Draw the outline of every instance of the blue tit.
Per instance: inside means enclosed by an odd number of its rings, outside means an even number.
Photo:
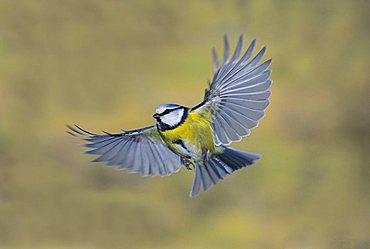
[[[135,130],[127,130],[114,134],[106,132],[102,134],[94,134],[77,126],[73,127],[69,126],[69,134],[83,139],[86,147],[91,148],[85,153],[99,155],[93,162],[100,162],[126,169],[130,172],[139,173],[144,176],[166,176],[179,171],[181,167],[194,168],[194,180],[189,196],[194,197],[199,193],[202,185],[205,192],[226,176],[242,168],[254,163],[261,156],[226,146],[235,141],[239,141],[250,134],[250,130],[258,125],[260,119],[264,116],[265,110],[269,104],[270,88],[272,82],[269,78],[271,74],[269,67],[271,59],[261,63],[265,50],[265,46],[253,57],[251,57],[257,41],[253,40],[242,56],[243,35],[239,39],[234,53],[230,55],[229,42],[227,36],[224,37],[224,55],[220,64],[216,50],[213,47],[214,74],[213,79],[205,93],[204,100],[196,106],[191,108],[175,104],[166,104],[158,107],[153,116],[155,120],[155,125]]]

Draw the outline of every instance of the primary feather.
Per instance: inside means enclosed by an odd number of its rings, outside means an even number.
[[[265,110],[269,104],[268,98],[272,95],[269,89],[272,82],[269,78],[272,72],[268,68],[271,63],[271,59],[260,64],[266,49],[263,48],[251,59],[256,42],[253,40],[242,57],[240,58],[243,41],[243,36],[240,37],[233,56],[230,59],[229,42],[227,36],[224,37],[224,54],[222,63],[219,67],[218,57],[216,52],[213,48],[214,68],[215,72],[210,87],[206,90],[205,99],[201,104],[193,108],[194,111],[206,109],[213,113],[211,121],[216,145],[227,145],[234,141],[240,141],[242,137],[250,134],[250,130],[258,125],[259,121],[264,115]]]
[[[85,147],[92,148],[85,153],[97,155],[99,156],[92,162],[103,162],[109,165],[115,166],[119,168],[126,169],[130,172],[135,173],[139,173],[144,176],[166,176],[178,171],[182,167],[180,156],[171,151],[161,138],[155,126],[151,126],[144,128],[135,130],[125,131],[115,134],[111,134],[109,133],[102,135],[95,134],[88,132],[77,126],[75,128],[68,126],[70,130],[69,133],[86,141]]]

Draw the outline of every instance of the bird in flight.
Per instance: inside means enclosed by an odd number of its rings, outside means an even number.
[[[85,153],[99,156],[92,162],[104,162],[105,164],[127,169],[129,172],[138,173],[144,176],[166,176],[179,171],[182,166],[190,170],[194,167],[194,180],[189,196],[194,198],[200,191],[201,187],[206,191],[226,176],[242,168],[252,164],[259,159],[259,155],[239,150],[226,146],[235,141],[239,141],[250,134],[250,130],[258,125],[259,120],[264,116],[265,110],[269,104],[268,98],[271,94],[269,88],[273,82],[269,79],[271,72],[268,68],[271,63],[271,59],[261,63],[266,49],[264,46],[253,58],[252,56],[256,42],[254,38],[242,56],[243,36],[239,37],[234,53],[231,56],[228,38],[225,34],[224,41],[224,54],[220,63],[216,50],[212,48],[214,76],[205,92],[204,101],[192,108],[174,104],[165,104],[158,107],[153,116],[156,125],[134,130],[124,130],[119,133],[94,134],[77,126],[68,126],[70,134],[85,140],[84,146],[90,149]]]

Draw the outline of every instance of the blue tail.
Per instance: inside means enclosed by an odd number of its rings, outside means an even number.
[[[252,164],[261,157],[256,154],[251,153],[237,150],[229,147],[223,147],[224,149],[223,153],[221,154],[211,156],[208,161],[204,162],[202,161],[196,162],[195,169],[195,174],[192,188],[189,194],[190,197],[195,197],[199,193],[201,185],[203,185],[204,192],[221,180],[227,175],[232,174],[234,171]]]

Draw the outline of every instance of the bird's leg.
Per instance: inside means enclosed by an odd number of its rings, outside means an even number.
[[[209,159],[210,155],[208,150],[207,149],[203,149],[202,152],[202,157],[204,162],[207,162]]]
[[[181,157],[182,164],[189,170],[192,170],[191,166],[195,167],[194,166],[194,165],[191,159],[191,157]]]

